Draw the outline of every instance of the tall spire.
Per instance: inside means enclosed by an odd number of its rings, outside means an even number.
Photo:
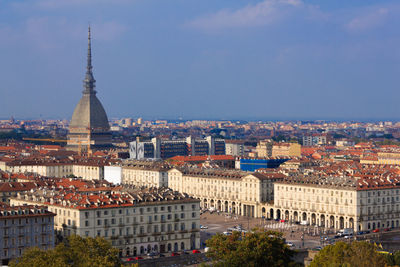
[[[92,66],[91,47],[91,29],[89,24],[88,31],[88,48],[86,73],[84,81],[84,88],[85,88],[83,92],[85,94],[94,94],[97,92],[94,90],[95,86],[95,82],[96,82],[93,76],[92,70]]]

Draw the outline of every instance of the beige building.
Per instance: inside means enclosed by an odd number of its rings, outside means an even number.
[[[301,155],[301,145],[297,143],[277,143],[273,145],[272,150],[272,157],[300,157]]]
[[[200,204],[203,209],[214,208],[220,211],[241,215],[256,217],[265,216],[265,207],[262,211],[263,206],[268,202],[274,200],[273,187],[273,182],[283,179],[283,175],[275,173],[250,173],[238,171],[207,169],[185,168],[179,169],[175,168],[168,171],[169,183],[169,187],[177,191],[191,195],[193,197],[200,199]]]
[[[143,165],[138,164],[131,166],[122,166],[122,184],[126,184],[138,186],[161,187],[168,187],[168,171],[170,168],[165,166],[159,165],[149,165],[147,164]]]
[[[12,173],[35,173],[42,176],[51,177],[66,177],[72,175],[82,178],[86,180],[100,180],[104,179],[104,166],[108,163],[102,159],[96,160],[92,160],[77,162],[64,162],[42,161],[22,161],[0,162],[0,170],[6,171]]]
[[[56,214],[54,228],[59,232],[65,235],[75,234],[92,237],[101,236],[111,241],[113,246],[119,248],[121,256],[132,256],[141,255],[152,252],[182,251],[180,250],[200,248],[200,226],[199,201],[186,195],[175,192],[169,189],[148,189],[128,188],[120,191],[101,193],[94,189],[88,192],[77,192],[71,189],[67,190],[44,189],[33,192],[19,193],[17,198],[11,199],[11,204],[16,205],[30,204],[28,205],[44,204],[48,206],[50,211]]]
[[[260,140],[257,145],[256,148],[257,157],[264,158],[271,157],[272,155],[273,140],[267,139],[265,140]]]
[[[349,177],[301,177],[284,179],[284,181],[276,182],[274,186],[275,193],[274,198],[274,207],[268,207],[268,216],[272,218],[278,218],[290,221],[305,221],[312,225],[336,229],[353,228],[357,231],[381,228],[399,227],[400,215],[399,199],[400,195],[400,187],[396,185],[399,181],[396,179],[391,182],[379,179],[369,179]]]

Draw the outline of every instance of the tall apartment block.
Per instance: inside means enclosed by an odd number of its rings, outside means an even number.
[[[55,214],[49,211],[46,206],[29,205],[13,206],[12,207],[2,203],[0,212],[0,257],[2,265],[7,265],[9,261],[22,255],[25,250],[31,247],[38,247],[42,249],[50,249],[54,247],[54,218]]]
[[[225,155],[225,140],[221,139],[217,139],[211,136],[208,136],[204,139],[196,139],[190,136],[185,139],[175,140],[163,140],[159,138],[152,138],[151,141],[146,141],[142,142],[138,140],[130,142],[130,159],[140,159],[151,158],[158,159],[160,158],[165,159],[177,156],[186,156],[209,155]]]

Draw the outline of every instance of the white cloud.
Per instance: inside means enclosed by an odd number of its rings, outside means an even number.
[[[383,25],[386,19],[389,14],[389,10],[386,8],[378,8],[360,15],[354,18],[349,22],[346,25],[346,27],[349,31],[356,32],[366,31],[380,26]]]
[[[236,10],[225,9],[213,14],[198,18],[186,24],[188,26],[205,30],[215,30],[227,28],[261,26],[274,23],[282,19],[291,8],[297,8],[304,5],[301,0],[266,0],[254,5],[249,5],[243,8]]]

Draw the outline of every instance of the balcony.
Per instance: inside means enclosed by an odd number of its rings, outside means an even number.
[[[186,230],[180,230],[179,233],[188,233],[188,231]]]
[[[110,236],[112,237],[110,238],[114,240],[119,238],[119,236],[117,235],[115,236]]]
[[[161,232],[156,232],[152,233],[152,236],[156,236],[161,235]]]
[[[144,237],[148,235],[145,233],[141,233],[136,236],[140,237]]]

